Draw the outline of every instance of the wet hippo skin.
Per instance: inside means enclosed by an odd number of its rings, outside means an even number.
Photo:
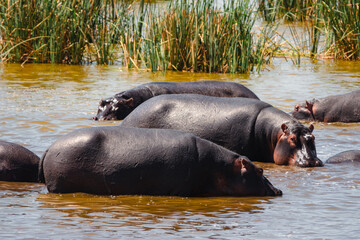
[[[0,140],[0,181],[5,181],[28,182],[37,182],[38,178],[38,171],[39,157],[29,150],[17,144],[4,141]]]
[[[348,150],[350,151],[345,151],[337,154],[331,157],[327,160],[326,159],[326,163],[343,163],[356,162],[360,162],[360,150]]]
[[[315,99],[311,101],[306,101],[305,104],[299,105],[295,105],[294,109],[295,110],[291,112],[292,116],[300,120],[316,121],[325,122],[360,122],[360,90],[356,90],[349,93],[338,95],[331,96],[323,98],[317,100]]]
[[[286,113],[273,107],[269,104],[258,100],[245,98],[219,98],[200,95],[188,94],[180,94],[176,95],[164,95],[155,97],[145,102],[136,109],[127,117],[122,121],[121,126],[128,126],[144,128],[161,128],[176,129],[192,133],[200,137],[211,141],[225,147],[242,155],[248,156],[252,161],[271,162],[281,165],[295,165],[303,167],[322,166],[322,162],[317,157],[313,133],[313,126],[306,127]]]
[[[115,94],[115,96],[100,101],[97,114],[93,119],[96,120],[122,120],[132,111],[143,102],[155,96],[166,94],[179,94],[186,93],[199,94],[218,97],[243,97],[257,99],[259,98],[250,90],[241,84],[233,82],[217,81],[196,81],[192,82],[154,82],[143,84],[129,90]]]
[[[161,129],[145,129],[114,126],[110,127],[96,127],[77,130],[62,137],[57,141],[46,151],[41,160],[39,171],[41,181],[45,183],[50,192],[59,193],[82,192],[106,195],[165,195],[188,196],[270,196],[281,195],[281,191],[275,188],[263,175],[263,170],[255,165],[246,158],[213,143],[195,136],[191,134],[173,130]]]

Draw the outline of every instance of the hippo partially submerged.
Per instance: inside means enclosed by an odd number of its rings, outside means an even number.
[[[121,126],[128,126],[146,128],[161,128],[176,129],[193,133],[195,135],[213,142],[245,156],[254,161],[269,162],[274,162],[280,165],[295,165],[303,167],[323,166],[322,161],[317,158],[313,133],[313,126],[306,127],[296,120],[284,112],[273,107],[269,104],[255,99],[239,98],[220,98],[191,94],[183,94],[179,95],[164,95],[152,98],[141,105],[136,109],[126,118],[122,121]]]
[[[349,93],[322,98],[318,100],[306,101],[305,104],[299,105],[295,105],[293,113],[291,112],[292,116],[298,119],[303,120],[315,121],[326,122],[360,122],[360,90],[356,90]]]
[[[29,150],[22,146],[17,144],[4,141],[0,141],[0,181],[5,181],[28,182],[37,182],[38,178],[38,171],[39,157]]]
[[[143,102],[155,96],[166,94],[177,94],[188,93],[199,94],[218,97],[243,97],[257,99],[259,98],[250,90],[241,84],[233,82],[215,81],[197,81],[193,82],[153,82],[140,85],[132,89],[118,93],[114,96],[100,101],[97,114],[93,119],[96,120],[122,120],[132,111]]]
[[[355,162],[360,162],[360,150],[349,150],[337,154],[329,158],[326,162],[327,163],[338,163]]]
[[[246,158],[213,143],[190,134],[174,130],[129,128],[113,126],[111,127],[100,127],[86,128],[74,131],[56,141],[45,153],[41,160],[39,174],[41,179],[46,185],[49,192],[60,193],[82,192],[106,195],[167,195],[190,196],[218,196],[222,195],[239,196],[269,196],[282,195],[281,191],[275,188],[263,175],[263,170],[252,163]]]

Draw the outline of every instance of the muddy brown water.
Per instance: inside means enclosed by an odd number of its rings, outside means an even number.
[[[281,197],[255,197],[235,198],[231,197],[197,198],[135,196],[99,196],[80,193],[72,194],[49,194],[43,184],[0,182],[0,239],[100,239],[104,238],[117,239],[141,238],[150,239],[182,239],[187,238],[210,239],[360,239],[360,186],[359,163],[326,165],[322,168],[313,168],[305,169],[260,163],[256,163],[264,168],[264,172],[270,181],[285,194]],[[181,73],[155,74],[148,72],[129,71],[116,67],[41,65],[26,65],[22,67],[16,64],[0,65],[0,139],[21,144],[40,156],[58,137],[78,128],[104,125],[116,125],[120,122],[97,122],[89,120],[96,112],[98,101],[115,93],[152,81],[224,80],[238,82],[250,88],[262,99],[287,112],[291,110],[294,104],[302,102],[306,99],[344,93],[360,88],[360,64],[352,62],[336,62],[329,61],[305,62],[299,67],[280,59],[275,66],[259,74],[236,75],[220,74]],[[360,124],[322,123],[315,123],[316,144],[319,157],[324,160],[339,152],[352,149],[360,149]]]

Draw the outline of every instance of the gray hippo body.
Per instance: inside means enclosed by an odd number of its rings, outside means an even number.
[[[0,181],[5,181],[28,182],[37,182],[38,178],[38,171],[39,157],[29,150],[17,144],[4,141],[0,141]]]
[[[41,160],[39,174],[50,192],[61,193],[82,192],[106,195],[167,195],[190,196],[217,196],[221,195],[242,196],[254,195],[258,196],[273,195],[281,195],[281,191],[274,188],[268,180],[262,175],[262,169],[257,167],[246,158],[213,143],[190,134],[173,130],[129,128],[113,126],[114,127],[97,127],[81,129],[70,133],[57,141],[46,151]]]
[[[253,161],[270,162],[274,162],[281,165],[296,165],[304,167],[315,166],[322,166],[322,162],[317,158],[313,134],[312,136],[313,125],[308,128],[301,124],[284,112],[273,107],[269,104],[255,99],[239,98],[218,98],[206,96],[190,94],[180,94],[178,95],[164,95],[152,98],[141,105],[122,121],[121,126],[128,126],[144,128],[162,128],[175,129],[193,133],[195,135],[213,142],[247,157]]]
[[[306,101],[306,103],[301,105],[295,105],[293,113],[291,112],[292,116],[300,120],[316,121],[325,122],[360,122],[360,90],[356,90],[349,93],[339,95],[331,96],[317,100],[315,99],[311,101]]]
[[[326,162],[327,163],[337,163],[356,162],[360,162],[360,150],[348,150],[350,151],[345,151],[337,154],[329,158]]]
[[[147,100],[153,97],[165,94],[182,94],[184,93],[199,94],[218,97],[241,97],[257,99],[259,98],[250,90],[241,84],[233,82],[217,81],[195,81],[193,82],[154,82],[143,84],[129,90],[115,94],[115,96],[100,101],[97,114],[93,119],[96,120],[122,120],[132,111],[142,103]]]

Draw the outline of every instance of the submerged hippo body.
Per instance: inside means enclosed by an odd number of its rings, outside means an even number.
[[[337,154],[329,158],[326,162],[327,163],[338,163],[355,162],[360,162],[360,150],[348,150],[350,151],[345,151]]]
[[[155,96],[166,94],[179,94],[188,93],[205,95],[217,97],[241,97],[257,99],[259,98],[250,90],[244,86],[235,82],[213,81],[197,81],[195,82],[182,82],[178,83],[172,82],[155,82],[147,83],[126,91],[118,93],[114,96],[100,101],[97,114],[93,119],[96,120],[122,120],[132,111],[143,102]]]
[[[352,92],[340,95],[331,96],[317,100],[307,101],[302,105],[295,105],[294,110],[291,114],[294,117],[301,120],[317,121],[324,122],[360,122],[360,89]]]
[[[153,98],[144,103],[132,112],[121,124],[123,126],[129,126],[145,128],[167,128],[180,130],[190,132],[200,137],[211,141],[247,157],[253,161],[272,162],[282,165],[296,165],[304,167],[313,166],[321,166],[322,162],[317,158],[313,134],[312,136],[313,125],[308,128],[304,126],[284,112],[275,108],[268,104],[258,100],[243,98],[216,98],[207,96],[188,94],[181,95],[164,95]]]
[[[0,141],[0,181],[5,181],[28,182],[36,182],[38,179],[38,171],[39,157],[29,150],[17,144],[4,141]]]
[[[273,187],[271,183],[263,176],[262,169],[257,167],[246,158],[213,143],[190,134],[173,130],[128,128],[113,126],[111,127],[96,127],[77,130],[61,138],[46,151],[41,160],[39,174],[41,179],[46,185],[50,192],[60,193],[83,192],[106,195],[135,195],[139,194],[150,195],[208,196],[227,195],[237,196],[254,195],[260,196],[271,195],[281,195],[281,191]]]

